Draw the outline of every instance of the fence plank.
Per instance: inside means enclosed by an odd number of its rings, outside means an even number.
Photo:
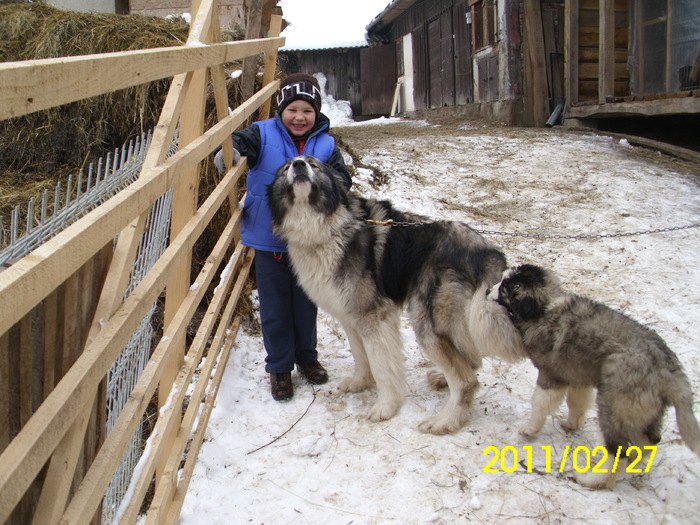
[[[284,37],[212,44],[207,46],[195,45],[100,54],[5,63],[0,65],[0,121],[71,102],[165,78],[169,78],[182,73],[238,60],[250,55],[270,51],[284,45]]]
[[[11,438],[9,419],[10,419],[10,394],[11,392],[9,383],[10,379],[9,342],[9,333],[0,335],[0,450],[5,449]]]

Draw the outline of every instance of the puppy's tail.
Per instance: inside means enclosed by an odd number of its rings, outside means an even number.
[[[675,408],[677,421],[680,433],[687,446],[696,453],[700,457],[700,426],[694,415],[693,410],[692,392],[687,378],[683,372],[678,372],[674,375],[676,378],[669,394],[670,399]]]
[[[508,313],[504,307],[487,297],[487,284],[482,284],[475,292],[470,302],[468,315],[471,335],[482,355],[499,358],[511,362],[517,361],[528,357],[520,333],[513,324]]]

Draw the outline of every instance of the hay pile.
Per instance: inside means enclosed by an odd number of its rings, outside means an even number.
[[[70,172],[75,174],[94,160],[155,126],[171,80],[165,79],[0,122],[0,143],[2,147],[0,158],[0,216],[7,228],[12,208],[17,204],[23,209],[31,196],[39,196],[45,187],[53,188],[57,180],[65,180]],[[151,17],[66,11],[43,4],[0,4],[0,62],[18,61],[181,45],[186,41],[189,28],[180,21],[172,21]],[[237,82],[229,82],[229,105],[234,106],[240,103]]]

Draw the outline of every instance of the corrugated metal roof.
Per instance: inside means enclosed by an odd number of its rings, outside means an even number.
[[[342,49],[368,47],[369,44],[364,40],[360,41],[348,42],[341,42],[329,44],[324,44],[316,46],[312,45],[302,46],[286,46],[279,49],[281,51],[300,51],[319,50]]]
[[[383,29],[388,26],[402,14],[420,0],[394,0],[380,13],[366,26],[367,36],[368,41],[381,40],[381,36],[377,34]]]

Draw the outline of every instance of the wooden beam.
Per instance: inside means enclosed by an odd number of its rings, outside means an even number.
[[[566,0],[565,7],[565,40],[564,44],[565,50],[565,94],[567,113],[569,108],[578,101],[578,71],[579,51],[578,30],[579,0]]]
[[[204,67],[192,72],[192,80],[187,90],[180,118],[179,149],[184,148],[199,137],[204,130],[204,126],[208,72]],[[170,226],[170,238],[175,238],[188,223],[197,211],[199,195],[200,164],[198,163],[187,170],[173,188],[172,207]],[[164,326],[168,327],[177,314],[182,303],[189,291],[192,267],[192,251],[181,255],[180,261],[166,287],[164,315]],[[168,401],[176,377],[185,353],[185,338],[184,332],[172,343],[173,349],[167,356],[158,392],[158,406],[161,410]],[[191,8],[196,14],[191,27],[190,38],[199,25],[201,33],[197,36],[197,40],[207,43],[212,43],[211,24],[205,24],[206,20],[211,21],[211,0],[193,0]],[[174,438],[175,425],[168,428],[169,435],[160,437],[167,442],[172,442]],[[163,468],[162,463],[158,468],[159,473]],[[156,475],[157,483],[160,476]]]
[[[687,96],[687,97],[641,101],[608,103],[600,105],[587,105],[570,107],[570,118],[596,118],[613,117],[636,116],[652,116],[678,114],[683,114],[700,113],[700,97]]]
[[[545,59],[545,51],[540,0],[524,0],[525,38],[527,51],[526,66],[529,81],[525,87],[526,91],[526,100],[528,108],[525,117],[534,127],[543,127],[548,117],[550,110]]]
[[[614,0],[600,0],[599,7],[599,51],[598,74],[598,99],[599,103],[604,103],[609,98],[614,97],[615,63],[614,57],[615,43],[615,21]]]
[[[261,39],[203,45],[194,45],[111,53],[5,63],[0,65],[0,120],[18,116],[152,81],[173,77],[178,74],[237,60],[261,52],[268,52],[284,44],[284,38],[279,37],[272,39]]]
[[[275,80],[275,76],[278,51],[275,49],[265,54],[265,58],[262,83],[265,85]],[[270,21],[270,27],[268,37],[276,37],[280,34],[282,22],[282,16],[276,15],[272,15]],[[262,120],[270,118],[271,102],[269,98],[261,107],[258,113],[258,119]]]
[[[247,99],[255,92],[255,82],[257,75],[257,69],[258,56],[247,56],[243,62],[243,71],[241,79],[241,86],[242,98]],[[246,34],[246,40],[250,39],[259,38],[261,33],[262,11],[262,4],[261,0],[248,0],[247,4],[248,8]]]

